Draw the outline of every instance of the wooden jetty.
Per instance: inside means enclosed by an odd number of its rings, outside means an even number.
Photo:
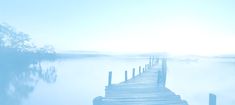
[[[144,68],[139,67],[139,72],[137,76],[135,67],[132,71],[132,78],[128,79],[127,71],[125,71],[125,77],[124,79],[125,81],[118,84],[112,84],[112,72],[109,72],[108,80],[109,78],[108,84],[105,89],[105,95],[104,97],[100,96],[95,98],[93,101],[93,105],[188,105],[186,101],[182,100],[181,97],[165,87],[167,70],[166,58],[160,58],[162,59],[152,57],[149,61],[149,64],[146,64]]]

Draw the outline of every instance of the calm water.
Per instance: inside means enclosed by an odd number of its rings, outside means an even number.
[[[4,93],[0,95],[2,105],[6,104],[7,105],[92,105],[92,99],[97,96],[104,96],[104,87],[107,83],[108,71],[113,71],[113,81],[115,84],[124,80],[124,71],[126,70],[131,71],[133,67],[137,68],[138,66],[142,66],[148,62],[148,59],[144,58],[127,58],[95,57],[93,58],[72,59],[60,60],[53,62],[42,62],[41,65],[30,65],[32,69],[27,72],[20,72],[17,70],[12,70],[12,72],[17,72],[18,76],[4,76],[4,72],[1,72],[1,89],[0,91]],[[231,105],[235,103],[235,98],[233,95],[235,92],[235,61],[231,60],[202,60],[191,62],[171,60],[168,63],[167,86],[169,88],[177,94],[181,95],[182,98],[188,101],[189,105],[208,105],[208,94],[211,92],[216,94],[218,99],[218,105]],[[129,77],[132,75],[129,71]]]

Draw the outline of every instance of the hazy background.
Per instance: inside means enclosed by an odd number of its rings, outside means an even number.
[[[183,0],[103,0],[42,0],[35,1],[27,0],[0,0],[0,22],[4,22],[13,26],[17,29],[32,35],[33,40],[39,45],[44,44],[53,44],[57,51],[72,50],[77,50],[113,52],[141,52],[164,51],[177,54],[195,54],[208,55],[226,53],[234,53],[235,49],[233,47],[234,43],[235,13],[234,0],[199,0],[195,1]]]

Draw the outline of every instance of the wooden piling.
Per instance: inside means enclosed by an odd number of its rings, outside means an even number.
[[[151,66],[149,65],[151,64],[147,64],[147,69],[149,70]]]
[[[151,65],[154,65],[155,63],[155,58],[156,57],[152,56]]]
[[[211,93],[209,95],[209,105],[216,105],[216,95]]]
[[[162,86],[162,80],[161,71],[158,71],[157,78],[157,86],[160,86],[158,87]]]
[[[108,81],[108,86],[111,86],[112,82],[112,71],[109,72]]]
[[[135,76],[135,68],[133,68],[132,74],[132,78],[136,77]]]
[[[147,64],[145,64],[145,70],[147,70]]]
[[[151,60],[152,59],[150,55],[149,61],[149,65],[151,65],[152,61],[151,63]]]
[[[139,76],[141,73],[141,66],[139,66]]]
[[[125,74],[125,81],[129,80],[128,79],[128,74],[126,69]]]

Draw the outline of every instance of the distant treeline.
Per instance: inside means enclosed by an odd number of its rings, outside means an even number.
[[[53,47],[47,45],[43,47],[38,47],[32,43],[31,39],[30,39],[29,35],[26,34],[22,32],[18,32],[12,27],[8,25],[4,24],[0,24],[0,64],[11,63],[11,64],[16,63],[22,63],[26,64],[31,63],[35,63],[42,60],[54,60],[56,56],[55,52]]]

